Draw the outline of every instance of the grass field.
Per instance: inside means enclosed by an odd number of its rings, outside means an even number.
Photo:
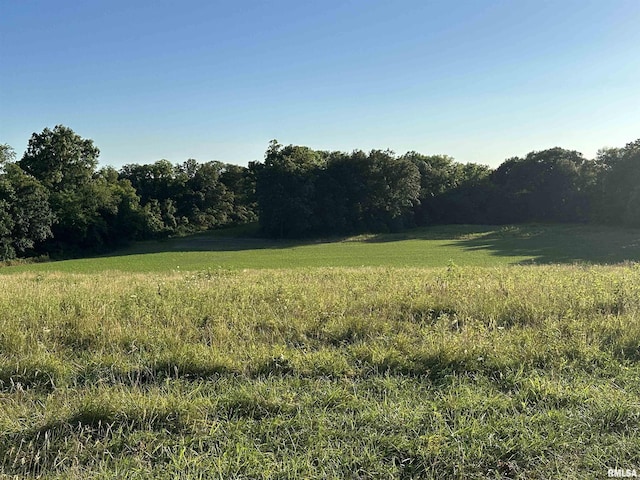
[[[640,469],[640,269],[636,263],[613,263],[637,259],[636,231],[572,227],[531,226],[504,228],[441,227],[406,234],[307,244],[270,244],[263,240],[208,235],[137,246],[119,256],[3,268],[0,294],[0,478],[327,478],[607,478],[608,468]]]
[[[21,271],[92,273],[110,270],[141,272],[192,271],[212,269],[261,269],[335,267],[443,267],[452,263],[462,266],[494,266],[515,264],[586,263],[613,264],[628,260],[640,260],[640,230],[580,225],[470,226],[441,226],[412,230],[406,233],[371,235],[321,241],[278,241],[258,238],[247,228],[224,230],[162,241],[141,242],[121,251],[103,257],[62,261],[0,269],[0,273],[15,273]]]

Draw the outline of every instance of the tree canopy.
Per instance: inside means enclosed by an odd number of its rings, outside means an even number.
[[[52,237],[51,226],[54,218],[48,202],[48,192],[36,179],[25,173],[16,163],[8,163],[3,166],[3,171],[0,175],[0,258],[5,260],[14,258],[19,254],[23,254],[33,249],[37,243]]]
[[[125,164],[119,171],[111,167],[98,168],[99,148],[64,125],[33,134],[23,156],[17,161],[13,147],[0,143],[0,259],[32,254],[71,255],[82,252],[108,249],[132,240],[174,235],[259,221],[262,234],[273,237],[304,237],[401,230],[408,227],[444,223],[589,222],[640,226],[640,139],[621,148],[602,149],[592,161],[578,152],[557,147],[505,160],[497,169],[471,163],[463,164],[446,155],[427,155],[412,151],[399,156],[390,150],[318,151],[305,146],[281,144],[274,139],[268,146],[263,162],[253,161],[246,167],[216,161],[200,162],[192,158],[176,165],[163,159],[151,164]]]

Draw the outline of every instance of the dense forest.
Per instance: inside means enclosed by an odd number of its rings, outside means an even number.
[[[528,222],[580,222],[640,226],[640,139],[621,148],[602,149],[592,160],[575,151],[555,148],[507,159],[496,169],[471,163],[463,164],[446,155],[426,155],[412,151],[399,156],[388,150],[341,152],[317,151],[304,146],[284,146],[273,140],[269,145],[263,162],[251,162],[245,167],[214,161],[200,163],[193,159],[175,165],[164,159],[148,165],[128,164],[117,170],[111,167],[98,168],[99,150],[90,139],[82,138],[69,128],[61,125],[32,134],[26,151],[19,160],[11,146],[0,144],[0,258],[5,260],[21,256],[44,255],[60,257],[108,250],[134,240],[164,237],[259,221],[262,235],[277,238],[306,237],[392,231],[440,223],[470,223],[493,224]]]

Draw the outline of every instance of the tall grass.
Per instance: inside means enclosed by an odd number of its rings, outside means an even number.
[[[21,477],[62,478],[575,478],[604,478],[611,467],[640,468],[640,267],[632,264],[608,267],[564,266],[416,269],[385,268],[209,271],[165,274],[93,274],[25,273],[1,277],[0,301],[0,473]]]

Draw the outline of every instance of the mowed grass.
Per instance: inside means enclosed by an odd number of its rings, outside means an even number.
[[[528,266],[413,268],[396,267],[218,270],[142,274],[111,271],[91,274],[28,272],[1,277],[0,304],[0,473],[18,478],[355,478],[520,478],[605,478],[609,468],[640,468],[640,267],[631,263],[614,266]]]
[[[196,271],[211,269],[264,269],[334,267],[442,267],[451,264],[462,266],[496,266],[513,264],[586,263],[614,264],[627,260],[640,260],[640,230],[595,226],[575,225],[467,226],[463,225],[423,228],[397,234],[366,235],[320,241],[280,241],[257,238],[246,228],[219,231],[162,241],[141,242],[126,249],[103,257],[18,266],[0,269],[0,275],[22,271],[50,271],[90,273],[112,270],[132,272]]]

